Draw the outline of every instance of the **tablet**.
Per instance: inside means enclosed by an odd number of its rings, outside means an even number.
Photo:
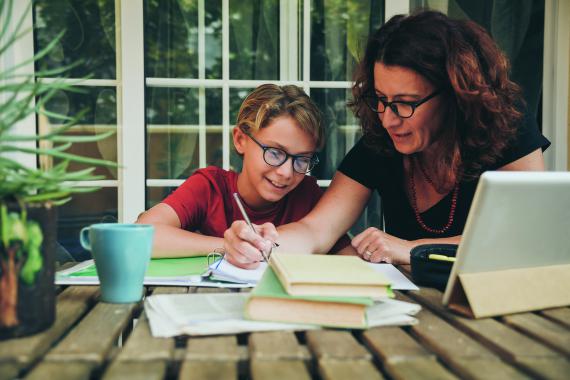
[[[483,173],[480,178],[457,252],[457,260],[453,266],[442,302],[447,305],[459,274],[475,273],[564,264],[570,264],[570,172],[527,172],[495,171]]]

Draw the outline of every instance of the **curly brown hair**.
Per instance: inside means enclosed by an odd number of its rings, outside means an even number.
[[[520,110],[524,103],[520,88],[508,78],[509,66],[508,59],[485,30],[474,22],[466,20],[454,20],[437,11],[422,11],[408,16],[398,15],[393,17],[369,38],[363,59],[359,63],[354,75],[353,98],[348,104],[361,122],[365,144],[376,151],[388,155],[395,154],[394,146],[387,132],[382,126],[377,114],[371,111],[364,100],[366,96],[374,93],[374,64],[379,63],[389,66],[401,66],[415,71],[433,84],[435,88],[442,91],[446,116],[440,137],[445,147],[440,163],[464,179],[473,179],[478,177],[483,169],[497,162],[504,150],[514,138],[523,116]]]

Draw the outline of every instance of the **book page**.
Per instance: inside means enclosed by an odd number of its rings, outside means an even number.
[[[260,265],[255,269],[245,269],[237,267],[233,265],[224,259],[223,259],[209,266],[212,272],[212,277],[217,280],[228,281],[240,283],[256,284],[261,278],[267,266],[267,262],[260,262]]]
[[[392,290],[419,290],[419,288],[403,274],[392,264],[380,263],[368,263],[374,270],[382,274],[390,281]]]

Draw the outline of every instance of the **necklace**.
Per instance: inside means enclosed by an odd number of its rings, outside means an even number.
[[[417,159],[416,160],[418,161],[418,165],[422,174],[426,180],[438,194],[445,194],[445,188],[443,192],[438,189],[434,182],[428,174],[420,160],[416,156],[412,156],[411,160]]]
[[[410,194],[412,206],[415,216],[416,220],[421,227],[423,229],[428,232],[438,234],[442,234],[446,232],[450,228],[453,223],[457,203],[457,199],[459,188],[459,181],[456,181],[452,196],[451,203],[451,207],[447,223],[445,226],[439,229],[430,227],[426,225],[421,216],[419,210],[417,206],[417,199],[414,178],[415,166],[413,157],[410,161],[410,173],[409,177],[410,187]],[[434,186],[433,181],[427,176],[420,164],[420,169],[424,175],[426,179],[430,185]]]

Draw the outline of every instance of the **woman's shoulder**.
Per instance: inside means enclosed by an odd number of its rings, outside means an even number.
[[[402,156],[398,153],[394,153],[390,155],[374,150],[362,137],[349,152],[345,157],[339,166],[339,171],[367,187],[372,188],[379,186],[377,182],[393,175],[394,171],[399,171],[401,167]]]
[[[349,165],[353,163],[359,163],[365,161],[368,167],[370,164],[383,163],[387,164],[397,162],[402,159],[398,153],[385,153],[373,147],[372,144],[362,137],[356,143],[348,152],[341,163],[341,167],[344,165]]]
[[[539,129],[537,123],[527,118],[526,118],[520,123],[515,136],[508,146],[503,150],[501,157],[493,167],[488,169],[494,170],[513,162],[541,148],[543,152],[552,144],[542,133]]]

